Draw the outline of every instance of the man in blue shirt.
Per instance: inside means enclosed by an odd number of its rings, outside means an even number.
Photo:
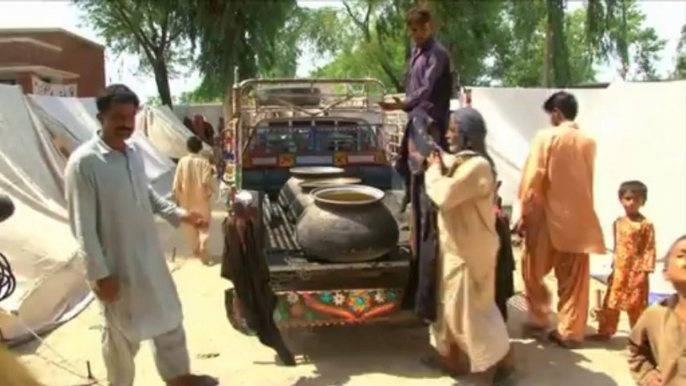
[[[408,66],[405,91],[407,96],[403,102],[396,98],[394,102],[381,102],[381,108],[387,111],[402,110],[410,114],[419,108],[427,113],[439,130],[433,137],[436,142],[443,144],[450,110],[450,100],[452,89],[452,78],[450,66],[450,56],[446,49],[434,39],[434,30],[431,13],[427,9],[415,8],[408,12],[406,21],[411,37],[415,44]]]
[[[400,157],[396,163],[396,169],[405,178],[407,191],[404,204],[412,202],[412,232],[411,245],[414,256],[403,302],[403,308],[412,309],[420,318],[433,322],[436,318],[436,213],[428,198],[424,189],[423,178],[426,158],[434,151],[447,148],[445,135],[449,116],[452,79],[449,54],[445,48],[435,40],[431,13],[427,9],[415,8],[408,12],[406,19],[407,26],[415,45],[408,66],[408,74],[406,84],[406,97],[404,101],[395,98],[395,102],[383,102],[379,104],[384,111],[403,110],[408,112],[408,124],[401,144]]]

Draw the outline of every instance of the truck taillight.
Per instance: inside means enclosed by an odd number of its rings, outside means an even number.
[[[294,166],[295,162],[295,158],[293,154],[280,154],[278,157],[278,166],[281,167],[290,167]]]
[[[349,154],[340,152],[334,154],[334,159],[333,159],[335,167],[336,166],[344,166],[348,164],[348,155]]]
[[[384,150],[378,150],[375,156],[375,163],[380,164],[386,164],[387,162],[386,155]]]
[[[249,155],[245,154],[242,159],[243,165],[241,166],[248,168],[252,166],[252,159]]]

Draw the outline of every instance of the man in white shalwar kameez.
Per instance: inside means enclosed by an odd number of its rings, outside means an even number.
[[[469,372],[476,373],[482,385],[492,385],[510,373],[510,344],[506,326],[495,303],[495,271],[499,240],[495,227],[494,199],[495,189],[495,176],[491,161],[485,150],[485,125],[479,113],[469,107],[458,111],[452,120],[447,137],[455,154],[433,154],[427,161],[428,166],[425,177],[427,195],[438,208],[439,254],[439,272],[438,319],[431,327],[431,341],[439,356],[436,364],[453,375],[461,375],[465,372],[463,360],[469,360]]]
[[[181,222],[198,226],[206,226],[202,217],[195,213],[183,210],[158,195],[151,188],[145,173],[143,159],[138,148],[125,142],[133,134],[135,118],[139,105],[138,97],[124,85],[111,85],[97,99],[98,116],[103,129],[90,140],[82,145],[71,155],[65,172],[66,190],[71,228],[80,246],[80,252],[85,261],[87,278],[99,300],[104,318],[103,355],[110,386],[133,386],[135,372],[134,359],[142,341],[152,340],[156,366],[164,382],[171,386],[195,386],[208,382],[205,378],[190,375],[190,364],[182,318],[182,311],[176,287],[166,263],[153,213],[158,214],[176,226]]]

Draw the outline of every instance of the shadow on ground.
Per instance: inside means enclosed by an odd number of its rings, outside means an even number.
[[[411,379],[419,379],[440,378],[441,374],[423,366],[419,359],[430,351],[428,334],[426,328],[399,326],[349,326],[319,329],[290,331],[284,334],[288,345],[297,357],[299,364],[311,364],[315,366],[314,375],[301,377],[290,386],[337,386],[347,384],[353,377],[370,374],[386,374]]]
[[[468,378],[453,381],[436,371],[421,364],[420,358],[431,352],[427,327],[371,326],[350,326],[303,330],[290,330],[283,333],[289,347],[297,357],[299,365],[309,364],[315,367],[313,374],[299,378],[289,386],[342,386],[350,383],[353,378],[364,375],[385,374],[415,380],[445,380],[445,385],[472,385]],[[620,386],[617,382],[602,372],[588,368],[591,361],[585,354],[590,350],[618,351],[624,347],[625,338],[619,338],[603,343],[589,343],[581,350],[569,350],[558,347],[548,342],[520,337],[520,325],[526,318],[525,310],[511,305],[508,325],[517,362],[517,386]],[[261,365],[274,365],[270,363],[255,363]]]

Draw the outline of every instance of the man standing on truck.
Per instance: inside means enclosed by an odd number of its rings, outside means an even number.
[[[406,16],[406,23],[415,46],[412,51],[408,68],[407,81],[405,87],[406,97],[404,101],[395,98],[394,102],[381,102],[381,107],[386,111],[403,110],[408,113],[418,108],[424,110],[434,122],[439,131],[432,136],[434,141],[446,147],[445,138],[450,110],[450,99],[452,91],[452,78],[449,53],[433,36],[434,32],[432,16],[429,10],[421,8],[412,8]]]
[[[152,339],[156,366],[161,377],[167,386],[195,386],[208,382],[203,378],[191,375],[181,305],[175,284],[166,263],[153,213],[158,214],[174,225],[185,223],[200,227],[206,226],[206,220],[199,214],[181,209],[152,191],[145,173],[142,155],[137,147],[126,142],[134,132],[135,117],[139,107],[139,98],[125,85],[110,85],[96,100],[101,131],[77,149],[71,156],[65,169],[65,187],[71,229],[80,247],[79,253],[84,259],[87,277],[100,303],[104,321],[103,338],[103,355],[110,386],[129,386],[134,384],[135,368],[134,360],[142,341]]]
[[[416,314],[425,320],[434,321],[436,317],[435,292],[436,284],[435,221],[436,213],[425,194],[423,180],[425,160],[436,147],[448,150],[445,137],[449,116],[452,81],[450,58],[446,49],[434,39],[433,32],[432,14],[426,9],[413,7],[407,14],[406,23],[415,45],[408,66],[408,74],[406,86],[406,97],[403,102],[396,97],[394,102],[383,102],[379,104],[384,111],[405,110],[409,115],[408,124],[401,143],[400,156],[396,163],[396,169],[405,179],[407,191],[403,209],[408,201],[412,203],[411,244],[414,257],[410,269],[410,275],[403,302],[403,308],[413,308]]]

